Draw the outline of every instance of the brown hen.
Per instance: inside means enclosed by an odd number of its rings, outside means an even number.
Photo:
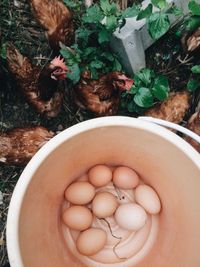
[[[188,120],[187,127],[187,128],[195,133],[200,136],[200,111],[199,111],[195,113],[190,117],[190,119]],[[185,137],[184,139],[188,142],[200,153],[200,144],[198,143],[193,139],[189,137]]]
[[[72,45],[74,43],[75,35],[73,23],[73,17],[72,13],[64,4],[64,3],[58,0],[30,0],[33,12],[36,19],[38,21],[45,31],[46,36],[52,49],[58,52],[60,48],[58,43],[60,42],[68,46]]]
[[[170,96],[166,100],[147,110],[145,114],[146,116],[150,116],[152,117],[161,119],[166,120],[170,122],[177,123],[177,124],[181,123],[186,113],[189,108],[189,101],[190,97],[188,92],[187,91],[184,91],[180,92],[176,92],[170,93]]]
[[[41,126],[35,126],[37,127],[32,127],[18,128],[11,130],[10,131],[6,133],[0,134],[0,162],[3,162],[7,164],[14,165],[25,165],[44,144],[54,136],[54,133]]]
[[[75,102],[81,109],[85,109],[90,111],[97,116],[115,115],[117,113],[120,100],[120,92],[126,90],[130,90],[133,83],[133,80],[129,78],[120,72],[112,72],[102,76],[98,80],[90,79],[90,72],[83,72],[80,82],[76,85],[74,89],[75,93]]]
[[[60,112],[62,101],[62,94],[57,91],[58,81],[59,80],[65,79],[67,70],[68,70],[63,61],[59,58],[54,59],[42,69],[38,66],[33,65],[28,58],[23,56],[13,45],[9,43],[7,47],[7,63],[10,71],[14,78],[17,82],[19,88],[24,95],[28,103],[32,105],[38,112],[47,116],[48,117],[55,117]]]

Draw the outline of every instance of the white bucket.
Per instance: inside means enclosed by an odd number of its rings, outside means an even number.
[[[181,138],[172,132],[160,126],[138,119],[117,116],[115,117],[107,117],[90,120],[71,127],[56,136],[45,145],[31,160],[23,172],[17,184],[12,197],[9,209],[7,225],[7,247],[11,267],[83,267],[90,266],[76,254],[69,251],[63,239],[60,224],[60,212],[65,188],[77,177],[96,164],[121,165],[129,166],[137,171],[146,183],[155,188],[162,202],[162,211],[159,217],[159,226],[156,239],[147,254],[141,253],[136,262],[127,264],[123,262],[116,266],[159,267],[200,267],[200,261],[200,155],[187,143]],[[97,262],[95,266],[116,267],[114,264],[101,264]]]

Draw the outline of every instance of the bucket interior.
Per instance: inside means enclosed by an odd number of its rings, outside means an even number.
[[[199,191],[200,187],[200,174],[198,166],[177,146],[159,134],[133,126],[115,125],[117,126],[101,126],[78,133],[65,141],[49,154],[34,174],[24,197],[21,209],[19,225],[19,235],[20,251],[24,267],[64,267],[68,266],[75,267],[90,266],[81,254],[73,253],[68,247],[61,231],[61,221],[60,217],[65,188],[79,176],[96,164],[105,164],[111,166],[123,165],[133,168],[142,178],[145,183],[153,187],[159,195],[162,205],[162,210],[159,216],[158,230],[155,241],[147,253],[134,263],[123,262],[117,266],[163,267],[175,266],[188,267],[200,267],[200,233],[199,229],[200,221],[200,209],[199,205],[200,197]],[[115,267],[115,264],[101,264],[93,262],[91,266],[109,266]]]

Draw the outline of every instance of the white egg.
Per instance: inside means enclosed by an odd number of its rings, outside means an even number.
[[[136,231],[143,227],[145,224],[147,219],[147,215],[145,211],[142,207],[137,204],[133,203],[126,203],[128,204],[123,204],[118,207],[115,213],[115,219],[119,226],[127,230]]]
[[[136,202],[144,208],[148,213],[153,214],[157,214],[160,212],[161,208],[161,203],[159,198],[155,190],[151,187],[147,185],[139,185],[135,190],[135,198]]]

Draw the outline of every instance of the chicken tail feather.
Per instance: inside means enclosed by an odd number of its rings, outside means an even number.
[[[55,0],[30,0],[31,5],[36,18],[42,27],[47,31],[49,35],[53,33],[59,24],[60,25],[63,21],[67,20],[65,19],[71,20],[72,16],[70,11],[61,1]]]

